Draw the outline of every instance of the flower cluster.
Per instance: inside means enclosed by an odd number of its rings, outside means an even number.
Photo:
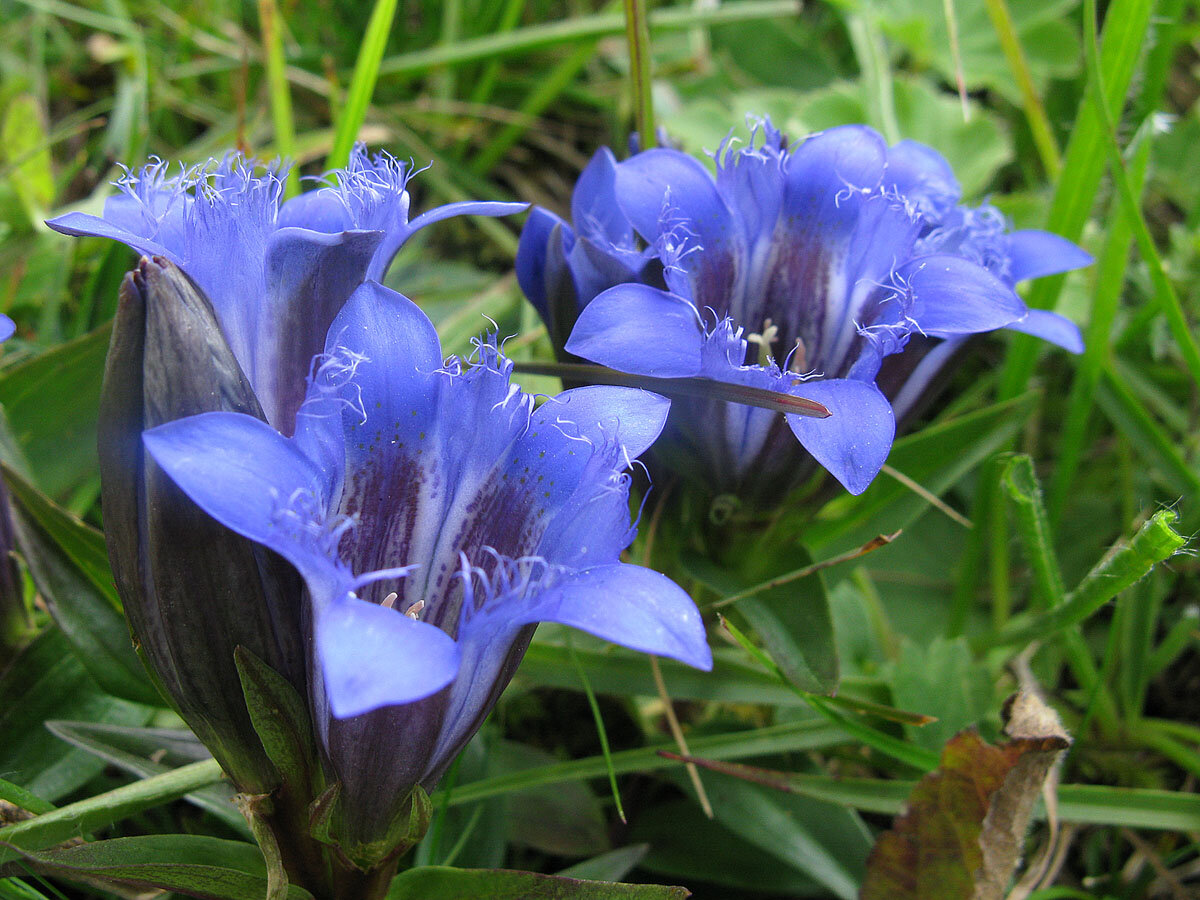
[[[866,489],[887,458],[897,415],[906,412],[953,350],[971,335],[1004,327],[1036,334],[1078,353],[1082,346],[1077,328],[1059,315],[1027,308],[1013,290],[1015,282],[1085,265],[1090,259],[1072,243],[1043,231],[1010,231],[995,208],[960,206],[960,190],[946,161],[931,149],[907,140],[890,148],[871,128],[850,125],[811,136],[794,148],[767,121],[756,128],[746,148],[727,140],[714,156],[716,176],[696,159],[674,149],[651,149],[618,163],[608,149],[599,150],[579,180],[572,201],[573,226],[544,210],[534,209],[522,235],[516,270],[521,284],[562,352],[628,373],[665,377],[700,377],[804,396],[824,404],[833,416],[819,420],[711,400],[678,399],[658,453],[714,490],[764,500],[809,474],[814,458],[854,494]],[[901,378],[885,378],[890,397],[875,384],[887,357],[909,356]]]

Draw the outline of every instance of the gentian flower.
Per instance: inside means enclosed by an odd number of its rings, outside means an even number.
[[[673,149],[651,149],[618,163],[607,149],[597,153],[579,180],[572,201],[573,227],[544,210],[533,210],[521,238],[517,276],[527,295],[567,354],[636,375],[709,378],[804,396],[826,405],[832,417],[819,420],[711,400],[677,399],[665,437],[654,452],[704,483],[714,493],[731,492],[754,503],[769,500],[810,474],[815,459],[853,493],[863,492],[884,463],[893,441],[896,412],[904,413],[955,348],[970,335],[1006,327],[1038,335],[1078,353],[1082,346],[1077,327],[1059,315],[1028,309],[1012,289],[1017,281],[1083,266],[1090,258],[1069,241],[1041,231],[1008,232],[1002,216],[990,207],[958,206],[960,190],[946,162],[932,149],[906,140],[891,148],[871,129],[853,125],[813,135],[794,148],[766,121],[740,151],[728,139],[715,155],[716,179],[698,160]],[[911,338],[922,344],[892,390],[892,403],[875,384],[885,359],[904,352]]]
[[[636,389],[598,386],[569,390],[534,409],[534,399],[510,383],[511,364],[492,341],[479,341],[472,359],[443,361],[436,332],[426,316],[405,297],[370,281],[357,289],[332,323],[289,438],[250,415],[216,412],[168,423],[145,433],[145,445],[156,461],[197,504],[222,524],[286,557],[304,576],[306,613],[313,629],[311,705],[324,750],[340,785],[349,844],[367,846],[384,834],[415,785],[429,790],[481,724],[512,675],[539,621],[559,622],[638,650],[668,656],[707,670],[712,662],[698,611],[687,594],[662,574],[618,560],[631,539],[628,465],[656,439],[667,415],[668,401]]]
[[[359,146],[345,169],[333,172],[316,189],[284,202],[280,167],[259,168],[237,155],[173,173],[159,160],[120,179],[120,192],[106,201],[103,217],[71,212],[47,223],[64,234],[112,237],[149,256],[124,282],[106,367],[99,422],[99,447],[106,543],[117,586],[135,638],[162,690],[244,793],[266,794],[278,779],[247,712],[232,651],[242,645],[305,695],[307,691],[306,633],[296,598],[302,585],[295,569],[270,551],[220,526],[186,497],[143,453],[141,431],[186,416],[218,410],[255,416],[286,434],[292,433],[313,356],[323,350],[327,327],[356,287],[369,278],[382,278],[400,245],[423,226],[462,213],[500,215],[524,208],[520,204],[462,203],[436,208],[409,221],[408,169],[386,154],[371,157]]]
[[[382,281],[392,259],[408,238],[429,224],[462,214],[500,216],[523,210],[524,203],[462,202],[437,207],[409,221],[409,167],[384,152],[371,158],[361,144],[355,148],[346,168],[329,173],[318,188],[283,202],[284,174],[276,164],[258,172],[254,163],[236,154],[172,174],[167,163],[156,161],[118,181],[119,193],[107,199],[102,217],[75,212],[50,220],[47,225],[65,234],[111,237],[148,256],[162,256],[179,266],[209,298],[227,341],[259,399],[268,422],[287,435],[293,430],[296,410],[303,398],[309,362],[322,348],[328,326],[354,289],[367,279]]]

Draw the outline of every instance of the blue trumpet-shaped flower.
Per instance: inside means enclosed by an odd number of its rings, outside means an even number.
[[[787,392],[819,401],[833,413],[823,421],[711,400],[676,399],[668,432],[655,451],[698,476],[712,489],[768,499],[809,473],[814,458],[854,494],[865,490],[885,461],[893,439],[896,413],[904,414],[953,350],[970,335],[1006,327],[1038,335],[1078,353],[1082,346],[1076,326],[1056,314],[1028,309],[1012,289],[1017,281],[1076,268],[1091,261],[1076,245],[1044,231],[1009,231],[998,211],[959,205],[960,190],[947,163],[928,147],[908,141],[890,147],[870,128],[849,125],[815,135],[793,148],[766,122],[742,150],[727,141],[716,155],[716,179],[698,160],[672,149],[652,149],[618,163],[606,149],[597,154],[581,177],[572,201],[573,227],[544,210],[534,210],[522,236],[518,262],[519,282],[566,353],[633,374],[664,377],[700,377]],[[888,397],[875,384],[886,358],[907,352],[910,362],[887,380]]]
[[[172,173],[167,163],[157,161],[119,180],[120,193],[107,199],[102,217],[73,212],[47,222],[63,234],[104,236],[115,239],[146,255],[165,257],[183,269],[209,297],[228,343],[258,397],[268,422],[290,435],[298,406],[303,399],[309,362],[321,349],[330,323],[353,290],[367,279],[381,281],[397,251],[415,232],[431,223],[462,214],[505,215],[524,209],[524,204],[493,202],[459,202],[435,208],[410,221],[409,167],[384,152],[372,157],[358,145],[345,168],[328,174],[320,187],[283,202],[283,174],[277,166],[260,169],[239,155]]]
[[[509,382],[511,366],[493,342],[480,342],[472,361],[442,360],[438,337],[427,317],[408,299],[370,281],[357,289],[331,324],[323,353],[317,357],[292,438],[243,413],[209,413],[153,428],[143,438],[154,459],[197,504],[225,526],[281,554],[298,568],[306,584],[313,634],[312,704],[326,752],[354,814],[351,827],[363,841],[377,837],[414,784],[429,788],[482,722],[511,676],[538,621],[560,622],[641,651],[666,655],[707,670],[712,662],[699,615],[689,596],[665,576],[617,559],[632,538],[627,467],[657,438],[667,416],[667,401],[636,389],[596,386],[568,391],[540,405]]]

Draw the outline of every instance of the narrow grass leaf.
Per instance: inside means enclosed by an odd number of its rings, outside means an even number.
[[[568,654],[581,682],[591,710],[607,771],[609,784],[617,813],[623,824],[627,822],[621,800],[615,772],[612,765],[612,759],[606,730],[600,710],[586,673],[574,651],[573,647],[569,641],[567,647]]]
[[[45,814],[0,828],[0,863],[20,858],[22,851],[42,850],[81,834],[87,834],[151,808],[177,799],[195,790],[218,782],[223,776],[219,766],[213,759],[192,764],[93,796]]]
[[[1187,540],[1170,526],[1178,519],[1174,511],[1164,510],[1151,517],[1128,542],[1119,542],[1088,574],[1061,604],[1024,622],[1006,629],[988,643],[993,646],[1021,645],[1032,640],[1046,640],[1061,630],[1081,622],[1118,594],[1146,575],[1154,566],[1170,557],[1184,546]]]
[[[1053,545],[1053,535],[1044,506],[1041,488],[1034,472],[1032,458],[1022,453],[1010,459],[1004,467],[1001,482],[1014,508],[1018,534],[1033,572],[1035,588],[1043,609],[1057,605],[1066,593],[1058,560]]]
[[[396,12],[397,0],[376,0],[372,13],[362,40],[353,76],[340,113],[337,118],[333,145],[326,161],[326,169],[344,168],[349,159],[349,155],[364,122],[381,68],[381,63]]]

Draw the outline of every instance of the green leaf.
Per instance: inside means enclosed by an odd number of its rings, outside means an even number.
[[[27,214],[31,224],[39,222],[54,200],[55,190],[48,139],[41,109],[35,97],[29,94],[22,94],[12,98],[5,110],[0,135],[0,151],[7,166],[11,166],[9,179]]]
[[[69,558],[79,572],[87,578],[93,589],[103,595],[113,609],[120,610],[121,604],[116,591],[110,568],[103,534],[82,521],[57,505],[26,480],[15,468],[11,461],[5,460],[0,467],[6,485],[17,503]]]
[[[968,726],[978,724],[992,706],[992,675],[987,666],[974,658],[965,639],[961,637],[950,640],[938,636],[928,646],[921,646],[907,639],[903,640],[891,681],[894,701],[901,707],[914,709],[934,717],[936,721],[920,727],[905,727],[910,740],[928,749],[938,750],[956,733]]]
[[[821,885],[773,855],[748,842],[717,821],[708,819],[693,801],[677,800],[656,804],[641,811],[633,824],[632,839],[647,842],[652,848],[642,864],[643,868],[671,879],[678,879],[692,885],[700,881],[732,889],[734,897],[753,897],[765,892],[790,897],[820,896],[825,892]]]
[[[1170,557],[1188,542],[1171,527],[1177,517],[1173,511],[1164,510],[1155,514],[1128,542],[1119,541],[1067,597],[1061,604],[1045,612],[1022,621],[1016,621],[988,643],[992,645],[1020,645],[1034,639],[1044,639],[1087,618],[1115,596],[1145,576],[1154,566]]]
[[[397,0],[375,0],[371,16],[362,39],[353,77],[337,121],[333,145],[326,160],[326,169],[344,167],[366,117],[367,110],[380,72],[380,67],[397,7]]]
[[[79,660],[101,688],[117,697],[146,705],[161,706],[163,702],[134,651],[127,624],[119,609],[110,577],[107,592],[99,589],[96,582],[99,577],[76,563],[81,557],[90,568],[94,541],[99,535],[58,508],[4,465],[4,476],[21,508],[13,510],[13,524],[16,540],[35,584],[63,634],[73,647]],[[38,525],[45,521],[58,533],[55,537]],[[66,547],[74,547],[74,555]]]
[[[432,866],[407,870],[395,879],[387,895],[387,900],[471,900],[485,896],[492,900],[611,900],[681,900],[691,894],[685,888],[648,885],[614,884],[500,869],[476,870]]]
[[[818,882],[828,891],[845,900],[856,897],[865,859],[870,846],[870,833],[856,813],[843,807],[801,796],[784,794],[733,778],[719,777],[704,780],[718,821],[743,840]]]
[[[751,624],[776,664],[792,684],[808,692],[833,693],[837,687],[839,670],[828,596],[822,573],[818,572],[804,578],[767,589],[738,601],[734,608]],[[813,558],[801,547],[793,544],[768,563],[761,560],[746,574],[742,589],[811,564]]]
[[[41,815],[0,828],[0,863],[17,859],[26,852],[41,850],[110,825],[146,809],[172,801],[221,779],[223,774],[214,760],[195,763],[100,794]]]
[[[564,877],[612,882],[618,881],[639,865],[650,849],[650,844],[638,843],[612,850],[583,861],[555,874]]]
[[[1052,77],[1070,76],[1079,70],[1079,35],[1064,19],[1077,4],[1077,0],[1011,0],[1009,6],[1017,35],[1026,52],[1035,84],[1042,87]],[[881,28],[921,63],[933,66],[947,83],[956,83],[956,69],[942,0],[878,0],[870,5]],[[1022,98],[983,0],[956,0],[954,7],[957,22],[963,74],[968,90],[986,87],[996,90],[1018,106]]]
[[[27,852],[24,857],[36,870],[50,874],[96,878],[141,888],[156,888],[214,900],[261,900],[266,895],[267,879],[261,852],[252,844],[198,835],[150,835],[114,839],[38,852]],[[288,900],[311,900],[312,894],[297,886],[289,885]],[[12,865],[13,874],[22,874],[26,868]]]
[[[609,848],[604,814],[598,799],[585,781],[562,784],[537,786],[508,796],[507,825],[511,841],[557,856],[576,857],[597,854]],[[534,747],[509,741],[498,741],[489,747],[489,765],[495,772],[517,772],[540,768],[558,762],[552,755]]]
[[[304,796],[312,796],[319,768],[316,762],[316,748],[313,744],[313,730],[307,706],[291,684],[245,647],[237,646],[234,655],[251,721],[268,757],[278,770],[285,783]]]
[[[81,787],[104,767],[103,761],[65,744],[46,730],[43,722],[61,717],[124,725],[141,725],[147,721],[151,710],[101,693],[59,629],[50,627],[19,652],[0,678],[0,772],[33,793],[51,802]]]
[[[97,410],[111,324],[106,324],[87,335],[54,348],[3,373],[0,377],[0,399],[18,444],[31,464],[37,485],[53,498],[60,499],[97,474],[96,431]]]
[[[212,758],[207,750],[189,730],[144,728],[82,722],[48,721],[45,726],[57,737],[141,779],[164,774],[179,766]],[[223,782],[190,792],[183,798],[212,814],[233,830],[249,837],[250,831],[244,818],[233,805],[234,790],[231,784]]]

